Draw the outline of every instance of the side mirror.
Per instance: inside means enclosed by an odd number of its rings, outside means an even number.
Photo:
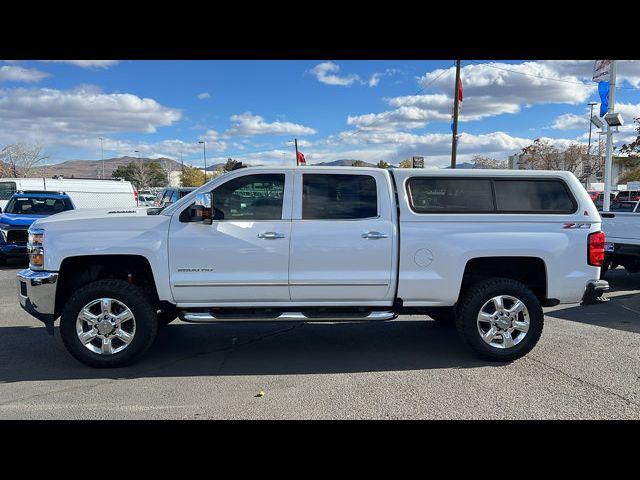
[[[191,221],[201,223],[208,225],[212,225],[213,211],[213,195],[210,191],[209,193],[200,193],[196,194],[195,205],[191,210]]]

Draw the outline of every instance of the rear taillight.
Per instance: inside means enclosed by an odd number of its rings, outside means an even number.
[[[134,199],[136,203],[136,205],[139,205],[139,201],[138,199],[139,197],[138,193],[134,188],[133,194],[134,192]]]
[[[588,264],[592,266],[602,266],[604,261],[604,252],[605,236],[604,232],[600,231],[589,234],[588,239]]]

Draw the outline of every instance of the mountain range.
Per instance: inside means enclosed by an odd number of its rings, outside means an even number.
[[[66,178],[112,178],[112,172],[120,166],[139,161],[146,162],[159,162],[165,169],[179,171],[181,167],[180,163],[172,159],[166,158],[141,158],[140,161],[137,157],[125,156],[121,157],[105,159],[104,161],[98,160],[70,160],[57,164],[45,165],[39,168],[38,176],[42,176],[51,177],[55,175],[62,176]],[[308,165],[329,166],[352,166],[356,159],[341,159],[336,161],[316,163]],[[207,171],[211,171],[223,168],[226,163],[218,163],[207,166]],[[462,169],[474,168],[473,163],[460,163],[456,167]],[[362,162],[368,167],[374,167],[377,165],[367,162]]]

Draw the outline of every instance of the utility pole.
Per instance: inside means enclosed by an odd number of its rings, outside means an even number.
[[[460,67],[461,61],[456,59],[456,73],[455,77],[454,100],[454,115],[453,122],[452,145],[451,166],[452,170],[456,168],[457,146],[458,119],[459,107],[459,93],[460,71]]]
[[[606,149],[606,153],[604,173],[604,188],[603,211],[608,212],[610,208],[611,177],[612,161],[612,144],[613,128],[608,124],[607,130]],[[608,106],[608,113],[614,113],[615,107],[616,72],[616,61],[612,59],[610,69],[610,78]]]
[[[203,149],[204,167],[204,182],[203,184],[207,182],[206,167],[206,145],[205,141],[199,141],[198,143],[203,145]]]
[[[298,165],[298,148],[297,139],[298,138],[294,139],[295,151],[296,157],[295,155],[296,161],[296,165]]]

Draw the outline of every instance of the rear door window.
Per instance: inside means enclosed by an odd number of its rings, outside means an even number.
[[[347,220],[378,217],[376,179],[370,175],[330,174],[303,174],[303,184],[302,219],[323,220]]]

